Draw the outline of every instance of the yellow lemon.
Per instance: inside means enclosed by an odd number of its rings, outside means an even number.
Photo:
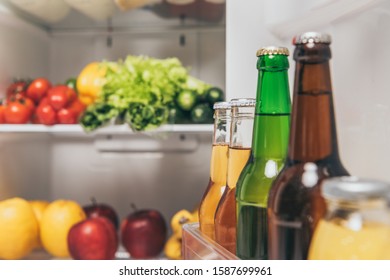
[[[0,259],[19,259],[28,255],[36,244],[39,234],[39,227],[33,210],[30,204],[26,200],[19,198],[12,198],[0,202]]]
[[[177,238],[181,238],[182,236],[182,226],[187,223],[193,222],[195,220],[193,216],[188,210],[183,209],[174,214],[171,220],[171,225],[174,235],[176,235]]]
[[[46,209],[49,204],[49,202],[40,200],[32,200],[34,201],[29,201],[29,202],[32,207],[34,211],[34,213],[40,227],[40,222],[42,218],[44,210]],[[41,248],[42,246],[41,239],[39,236],[38,239],[36,241],[36,246],[37,248]]]
[[[42,244],[46,251],[57,257],[66,257],[70,256],[68,249],[67,238],[70,228],[77,223],[86,219],[86,215],[80,205],[73,201],[67,200],[56,200],[47,207],[43,214],[40,225],[41,226],[40,231]]]
[[[164,252],[167,258],[175,260],[179,260],[182,258],[181,253],[181,248],[182,244],[181,239],[178,238],[174,235],[169,238],[164,247]]]

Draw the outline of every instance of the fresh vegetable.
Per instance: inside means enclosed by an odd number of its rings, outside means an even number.
[[[206,83],[191,77],[177,58],[158,59],[141,56],[128,56],[124,61],[105,63],[106,69],[105,83],[96,102],[97,103],[88,109],[80,121],[86,131],[90,131],[108,123],[113,120],[117,123],[126,122],[133,130],[140,131],[154,129],[170,120],[170,110],[175,107],[175,100],[180,92],[185,91],[194,92],[196,101],[196,95],[202,90],[209,87]],[[103,111],[103,116],[96,107],[106,105],[108,109]]]
[[[70,109],[75,113],[77,119],[79,119],[80,115],[85,111],[86,107],[87,106],[83,103],[78,99],[78,98],[74,100],[68,107]]]
[[[34,80],[33,80],[27,89],[26,96],[32,99],[35,103],[36,104],[38,104],[42,98],[46,95],[48,91],[51,87],[51,84],[47,79],[43,78],[39,78]]]
[[[20,99],[13,102],[8,103],[4,110],[4,118],[6,123],[11,124],[24,124],[28,122],[30,118],[31,114],[31,111],[29,107],[28,107],[23,99]]]
[[[17,96],[23,97],[25,96],[28,85],[28,81],[20,80],[16,80],[16,81],[10,84],[7,88],[6,92],[6,96],[7,98],[11,98]]]
[[[51,105],[46,104],[42,104],[37,108],[36,112],[39,123],[47,125],[53,125],[57,123],[57,117],[56,112]]]
[[[77,79],[76,85],[80,100],[87,105],[91,104],[95,101],[99,94],[105,81],[106,67],[107,66],[103,63],[94,62],[89,64],[82,70]]]
[[[206,98],[207,102],[211,105],[215,103],[215,102],[219,102],[224,100],[224,93],[222,90],[222,89],[215,87],[210,87],[206,92]]]
[[[68,108],[61,108],[57,113],[58,124],[76,124],[77,122],[77,117],[76,113],[72,110]]]
[[[72,89],[77,93],[78,92],[77,87],[77,79],[75,78],[69,78],[65,83],[65,85]]]
[[[213,121],[213,112],[209,105],[205,103],[201,104],[199,104],[195,106],[191,112],[191,120],[195,123],[203,124],[208,123],[212,123]]]
[[[179,93],[176,100],[177,106],[181,109],[185,111],[190,111],[196,104],[197,100],[197,96],[195,92],[188,90],[184,90]]]
[[[0,124],[4,124],[5,122],[5,107],[1,102],[0,104]]]
[[[49,90],[48,95],[49,104],[57,111],[65,107],[74,100],[76,99],[76,95],[75,91],[67,86],[63,85],[59,85],[54,87]]]

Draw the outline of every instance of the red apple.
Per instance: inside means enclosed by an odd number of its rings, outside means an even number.
[[[99,217],[103,217],[107,218],[112,222],[116,229],[117,230],[118,230],[119,224],[119,219],[117,214],[114,209],[110,206],[106,204],[98,203],[96,202],[95,198],[91,198],[92,204],[90,205],[84,206],[83,209],[85,213],[88,218]]]
[[[130,254],[132,258],[139,259],[149,259],[158,256],[161,252],[165,243],[167,235],[167,229],[165,220],[159,211],[155,210],[134,210],[136,211],[127,216],[123,221],[121,225],[121,235],[122,243],[125,248]]]
[[[82,260],[109,260],[114,259],[118,244],[118,238],[114,226],[107,218],[101,217],[90,218],[74,225],[70,230],[68,234],[68,246],[70,254],[73,259]]]

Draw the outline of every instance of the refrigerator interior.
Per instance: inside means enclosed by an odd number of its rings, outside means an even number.
[[[155,133],[134,134],[126,127],[109,128],[87,135],[77,126],[60,126],[50,127],[22,125],[18,127],[3,125],[0,129],[0,199],[18,196],[28,199],[41,199],[45,200],[66,199],[76,200],[81,204],[88,204],[92,195],[99,201],[112,205],[122,218],[132,211],[129,203],[135,203],[138,208],[152,208],[161,211],[168,222],[174,213],[183,208],[193,210],[199,202],[208,182],[213,125],[168,126]],[[0,44],[0,95],[4,96],[6,87],[13,77],[46,77],[55,84],[63,82],[70,77],[77,76],[83,67],[92,61],[115,60],[131,55],[145,55],[159,58],[178,57],[184,66],[189,67],[192,75],[225,90],[225,21],[206,22],[193,19],[161,18],[147,9],[137,9],[124,13],[117,10],[111,21],[96,21],[74,10],[58,23],[47,23],[9,6],[6,1],[0,1],[0,33],[2,37]]]
[[[390,43],[388,28],[390,24],[390,2],[383,0],[253,0],[241,1],[227,0],[226,5],[226,23],[199,25],[190,20],[183,22],[178,19],[162,20],[143,8],[113,17],[112,48],[107,45],[109,35],[107,21],[95,22],[73,11],[61,22],[49,25],[28,17],[21,17],[5,6],[0,7],[0,92],[4,92],[5,87],[12,76],[29,77],[47,76],[54,82],[62,82],[70,76],[76,75],[89,61],[105,59],[115,60],[130,54],[145,54],[157,57],[178,56],[185,66],[190,66],[193,75],[225,89],[227,99],[235,97],[255,97],[257,76],[255,51],[261,46],[274,45],[288,46],[292,53],[291,38],[297,33],[310,30],[325,31],[332,35],[332,78],[340,155],[349,172],[354,175],[390,181],[387,163],[390,153],[388,142],[390,138],[390,85],[387,81]],[[115,206],[122,217],[129,212],[129,203],[134,202],[140,207],[161,209],[167,219],[176,211],[182,208],[191,209],[200,199],[208,179],[212,127],[204,128],[184,129],[184,132],[160,134],[160,140],[144,135],[136,135],[115,129],[87,136],[78,129],[52,129],[38,128],[38,132],[12,131],[8,128],[2,128],[0,140],[0,197],[5,198],[17,195],[30,199],[46,199],[67,198],[86,203],[91,195]],[[293,84],[294,62],[290,55],[290,89]],[[148,146],[152,151],[145,150],[145,141],[154,142]],[[185,35],[185,46],[180,45],[181,35]]]

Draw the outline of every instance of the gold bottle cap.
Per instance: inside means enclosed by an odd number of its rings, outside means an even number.
[[[257,56],[258,57],[266,55],[282,55],[289,56],[289,51],[287,48],[283,47],[267,46],[269,47],[264,47],[259,49],[256,54]]]
[[[318,43],[330,44],[331,42],[331,37],[329,34],[317,32],[306,32],[295,36],[293,39],[292,43],[295,45],[299,44]]]
[[[233,99],[230,101],[231,107],[255,107],[256,103],[256,99],[252,98],[235,98],[237,99]]]

